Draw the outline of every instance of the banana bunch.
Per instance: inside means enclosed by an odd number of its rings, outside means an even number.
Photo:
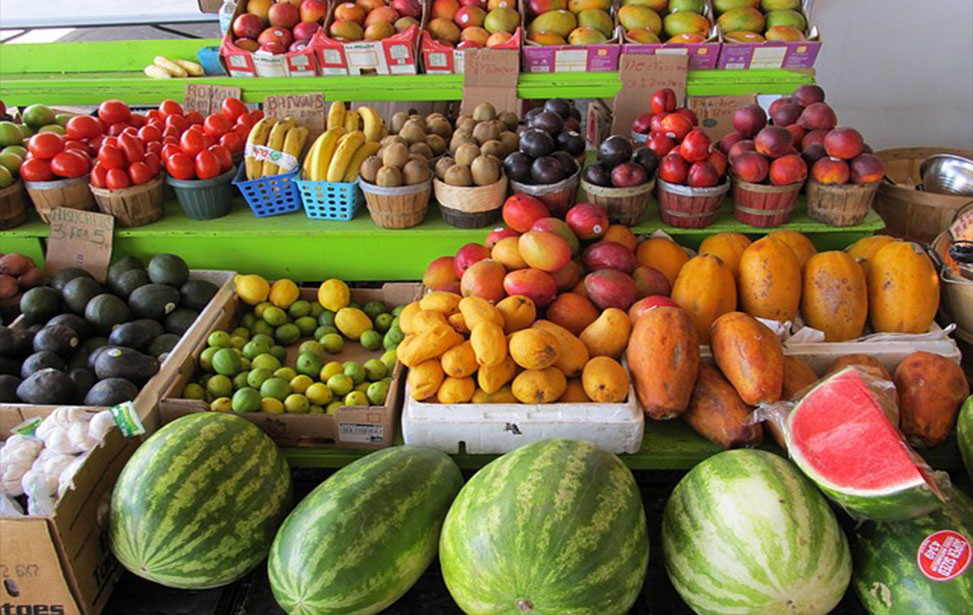
[[[311,146],[302,169],[304,179],[312,181],[345,182],[353,182],[358,176],[361,165],[364,160],[378,151],[380,146],[379,142],[387,133],[384,121],[375,110],[368,107],[360,107],[356,110],[346,110],[342,102],[333,102],[327,115],[326,130]]]
[[[251,180],[281,174],[281,169],[277,164],[268,160],[262,160],[252,155],[251,148],[255,146],[265,146],[270,149],[280,151],[299,159],[308,135],[308,128],[296,125],[293,119],[289,117],[282,121],[269,117],[264,117],[255,124],[248,135],[247,144],[247,152],[245,156],[245,166],[247,179]]]
[[[204,75],[204,70],[200,64],[188,60],[176,59],[171,59],[161,55],[155,57],[152,64],[145,67],[144,72],[148,77],[159,79],[196,77]]]
[[[379,141],[388,134],[388,130],[382,117],[372,108],[363,105],[354,110],[346,110],[343,102],[337,101],[332,103],[327,115],[326,128],[329,129],[343,127],[348,133],[360,130],[364,133],[366,141]]]

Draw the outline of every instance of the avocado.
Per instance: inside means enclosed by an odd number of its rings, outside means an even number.
[[[75,398],[74,384],[68,375],[62,371],[50,368],[46,368],[32,374],[21,382],[16,391],[18,397],[25,402],[35,404],[67,404],[72,402]]]
[[[3,327],[0,330],[0,356],[12,358],[18,358],[28,355],[32,350],[32,342],[34,334],[27,329]]]
[[[132,314],[125,302],[114,295],[103,293],[90,300],[85,308],[85,317],[97,332],[108,334],[114,326],[131,320]]]
[[[134,290],[140,287],[151,283],[148,275],[146,271],[141,269],[132,269],[121,274],[112,287],[113,292],[123,298],[128,298]]]
[[[106,279],[106,283],[109,287],[113,287],[119,276],[127,271],[134,269],[144,270],[145,266],[139,259],[133,256],[125,256],[114,263],[109,267]]]
[[[144,351],[156,336],[155,330],[145,325],[143,321],[135,321],[122,324],[114,328],[108,339],[108,344],[116,346],[123,346],[135,349],[140,351]]]
[[[19,401],[16,391],[22,380],[16,376],[7,374],[0,374],[0,403],[15,403]]]
[[[90,278],[79,277],[67,282],[62,291],[62,295],[67,306],[74,314],[84,314],[85,308],[91,299],[105,292],[105,289],[96,281]]]
[[[77,369],[88,369],[88,360],[90,353],[79,350],[66,363],[65,371],[69,373]]]
[[[122,378],[107,378],[96,383],[87,393],[84,398],[84,404],[91,406],[113,406],[128,401],[134,400],[139,392],[139,388],[131,382]]]
[[[33,348],[35,352],[48,351],[52,352],[63,358],[69,358],[75,351],[80,342],[79,338],[75,330],[67,326],[61,325],[54,325],[45,327],[36,334],[33,341]]]
[[[165,284],[179,288],[189,280],[189,268],[185,261],[181,258],[172,254],[160,254],[153,257],[149,262],[147,269],[150,278],[153,283],[160,284]]]
[[[78,315],[74,314],[64,313],[56,316],[47,322],[46,326],[61,325],[67,326],[73,329],[78,335],[80,339],[84,339],[90,337],[91,333],[91,327],[89,323]]]
[[[61,309],[61,296],[57,291],[49,287],[35,287],[24,293],[20,301],[20,309],[25,318],[32,323],[37,323],[44,322],[59,313]]]
[[[107,341],[106,344],[97,348],[93,349],[88,356],[86,367],[89,369],[94,370],[94,366],[97,359],[100,355],[104,351],[113,347],[107,344]]]
[[[14,335],[12,331],[9,327],[0,327],[0,355],[5,357],[12,356],[14,347]]]
[[[137,288],[129,298],[129,306],[135,315],[142,318],[150,318],[161,320],[177,308],[180,300],[180,294],[175,288],[163,284],[153,283]]]
[[[66,368],[66,363],[61,357],[54,353],[49,351],[41,351],[30,355],[24,361],[21,366],[21,377],[25,379],[37,372],[43,369],[52,368],[63,372]]]
[[[94,370],[99,379],[112,378],[124,378],[138,384],[144,383],[158,372],[159,363],[156,359],[131,348],[108,346],[104,351],[100,352],[94,364]]]
[[[165,354],[170,352],[178,343],[180,339],[179,335],[171,333],[164,333],[153,340],[146,351],[148,355],[158,358]]]
[[[79,348],[79,353],[83,352],[84,353],[89,354],[98,348],[107,345],[107,338],[101,337],[91,337],[84,341]]]
[[[70,371],[68,375],[74,385],[75,391],[75,399],[80,400],[84,399],[89,390],[98,382],[98,379],[92,371],[84,368],[78,368]]]
[[[190,309],[177,309],[167,316],[165,322],[165,332],[173,333],[181,337],[189,329],[199,316],[198,312]]]
[[[83,277],[92,278],[91,274],[82,268],[74,267],[68,267],[59,271],[53,275],[50,281],[50,286],[59,292],[62,292],[65,285],[72,280],[79,277]]]
[[[182,299],[181,303],[183,307],[200,312],[205,308],[218,291],[218,287],[214,284],[205,280],[188,280],[180,289],[180,294]]]
[[[20,374],[21,362],[15,359],[8,357],[0,356],[0,375],[16,375]]]
[[[131,322],[138,323],[148,328],[152,333],[151,337],[153,338],[157,337],[165,332],[163,325],[159,321],[148,318],[140,318]]]

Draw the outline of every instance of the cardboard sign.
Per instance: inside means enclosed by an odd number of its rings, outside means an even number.
[[[688,99],[688,106],[698,117],[700,125],[710,138],[715,142],[734,130],[732,124],[732,115],[736,108],[756,102],[756,94],[732,96],[693,97]]]
[[[196,111],[205,116],[220,111],[223,100],[229,97],[240,98],[242,90],[238,87],[228,87],[205,84],[190,83],[185,86],[183,107],[185,112]]]
[[[614,98],[614,120],[612,126],[612,134],[630,135],[633,121],[641,114],[649,111],[649,101],[652,94],[662,88],[671,88],[676,94],[679,105],[685,100],[688,63],[688,57],[684,55],[643,55],[622,53],[619,64],[619,78],[623,85]]]
[[[465,51],[464,60],[465,61],[462,104],[461,113],[472,113],[476,105],[486,102],[492,104],[498,113],[504,111],[518,112],[517,86],[520,67],[520,54],[518,50],[495,49],[470,49]]]
[[[114,216],[67,208],[57,208],[50,213],[50,234],[47,242],[46,263],[46,271],[48,275],[67,267],[77,267],[85,269],[99,282],[105,281],[112,250]]]
[[[269,117],[274,117],[281,120],[291,116],[297,125],[307,127],[309,132],[308,142],[311,142],[324,131],[326,114],[326,108],[325,97],[323,93],[315,94],[288,95],[278,96],[267,96],[264,101],[263,108],[265,115]]]

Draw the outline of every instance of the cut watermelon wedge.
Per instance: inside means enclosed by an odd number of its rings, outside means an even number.
[[[904,520],[931,512],[940,506],[942,498],[931,477],[931,471],[925,463],[909,446],[883,409],[882,400],[887,398],[870,382],[871,378],[852,366],[824,380],[804,396],[788,415],[786,434],[789,454],[801,470],[833,500],[853,515],[876,520]]]

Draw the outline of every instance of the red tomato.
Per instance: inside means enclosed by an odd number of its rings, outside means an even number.
[[[164,160],[168,160],[172,155],[182,153],[180,148],[178,144],[168,143],[163,146],[161,152],[161,158]]]
[[[198,112],[194,111],[186,114],[186,120],[191,124],[195,124],[202,125],[205,120],[204,116]]]
[[[157,128],[160,132],[160,133],[164,130],[165,126],[165,120],[158,118],[151,118],[146,121],[146,126],[153,126]]]
[[[249,130],[256,122],[249,114],[245,114],[240,116],[236,121],[235,126],[242,125],[246,126]]]
[[[153,153],[158,156],[161,154],[163,146],[162,142],[156,141],[151,141],[145,145],[145,151],[146,155]]]
[[[152,172],[149,166],[144,162],[140,161],[134,163],[130,166],[128,171],[132,184],[137,185],[146,183],[153,178]]]
[[[195,178],[194,163],[193,158],[180,152],[172,155],[165,160],[165,165],[168,172],[171,176],[177,179],[187,180]]]
[[[64,139],[63,145],[63,149],[66,150],[75,149],[87,152],[88,148],[87,144],[79,140],[69,139]]]
[[[164,136],[162,140],[162,144],[164,145],[169,144],[173,144],[178,145],[179,141],[178,137],[173,136],[169,135],[170,136]]]
[[[80,177],[88,173],[90,166],[90,162],[86,156],[74,151],[64,151],[55,155],[50,164],[52,172],[59,177],[72,178]]]
[[[180,115],[168,115],[165,122],[166,127],[175,127],[178,132],[175,136],[177,137],[189,127],[189,123],[187,119]]]
[[[89,142],[88,146],[87,147],[87,153],[92,157],[96,158],[98,154],[99,148],[99,147],[94,146]]]
[[[223,173],[231,169],[233,166],[232,154],[227,147],[220,145],[212,145],[207,150],[215,155],[219,163],[220,169],[220,173]]]
[[[248,114],[248,109],[238,98],[228,97],[222,101],[221,108],[221,113],[229,122],[235,122],[243,114]]]
[[[203,125],[206,132],[214,137],[219,137],[228,132],[232,129],[232,125],[222,114],[214,113],[206,117]]]
[[[99,162],[108,170],[123,168],[126,164],[125,156],[120,148],[106,143],[99,149],[98,158]]]
[[[54,177],[49,160],[47,160],[34,157],[26,160],[20,165],[20,176],[27,181],[51,181]]]
[[[244,141],[248,138],[251,128],[250,128],[243,124],[238,124],[234,126],[233,132],[236,134]]]
[[[180,138],[180,148],[183,153],[189,156],[194,156],[206,147],[204,135],[206,134],[195,130],[187,130]]]
[[[77,149],[67,150],[64,151],[70,151],[75,154],[84,157],[89,163],[89,167],[91,162],[92,158],[88,153],[86,149],[82,150],[83,149]]]
[[[147,112],[146,115],[147,120],[151,122],[151,121],[155,120],[164,122],[165,116],[157,109],[152,109]]]
[[[204,132],[203,134],[204,144],[205,145],[204,149],[208,149],[209,147],[218,143],[217,138],[209,134]]]
[[[102,130],[102,134],[107,134],[110,124],[99,117],[98,119],[99,123],[101,126]]]
[[[90,180],[92,185],[101,188],[105,188],[106,186],[107,170],[99,161],[92,167]]]
[[[125,134],[130,135],[134,137],[137,137],[138,133],[138,128],[135,127],[130,125],[124,129],[122,134]]]
[[[101,145],[106,137],[102,135],[96,137],[89,140],[88,142],[89,152],[91,148],[95,148],[97,154],[97,150]]]
[[[195,155],[195,170],[196,176],[200,179],[206,179],[214,177],[220,174],[220,163],[216,155],[208,150],[204,150]]]
[[[158,111],[163,118],[167,118],[170,116],[184,116],[183,110],[177,102],[172,100],[165,100],[160,105]]]
[[[123,133],[129,126],[127,123],[115,123],[110,126],[108,130],[108,135],[116,137]]]
[[[126,123],[130,120],[131,112],[129,108],[124,102],[117,100],[106,100],[98,108],[98,117],[109,124]]]
[[[48,160],[52,159],[55,155],[63,150],[63,138],[58,133],[44,132],[33,135],[28,141],[28,149],[35,157]]]
[[[129,176],[124,169],[112,169],[107,172],[106,179],[106,187],[113,190],[130,187],[131,183]]]
[[[84,115],[78,115],[70,118],[65,125],[67,136],[71,139],[91,139],[102,135],[102,126],[98,119],[92,116]]]
[[[156,126],[148,124],[138,129],[138,137],[145,143],[161,141],[163,135],[162,131]]]
[[[160,157],[156,153],[150,152],[145,154],[145,158],[143,162],[147,165],[151,172],[153,178],[159,175],[161,170],[161,166]]]
[[[131,113],[130,124],[136,128],[140,128],[146,124],[146,116],[142,114],[138,113]]]
[[[239,136],[236,132],[228,132],[220,138],[219,144],[229,150],[231,154],[242,152],[244,148],[244,139]]]
[[[119,146],[126,159],[129,164],[141,161],[144,157],[144,148],[142,142],[136,136],[126,133],[119,137]]]
[[[255,123],[264,117],[264,113],[261,109],[256,109],[252,111],[251,110],[250,115]]]
[[[118,147],[118,140],[117,136],[105,136],[102,141],[101,145],[110,145],[114,147]]]

